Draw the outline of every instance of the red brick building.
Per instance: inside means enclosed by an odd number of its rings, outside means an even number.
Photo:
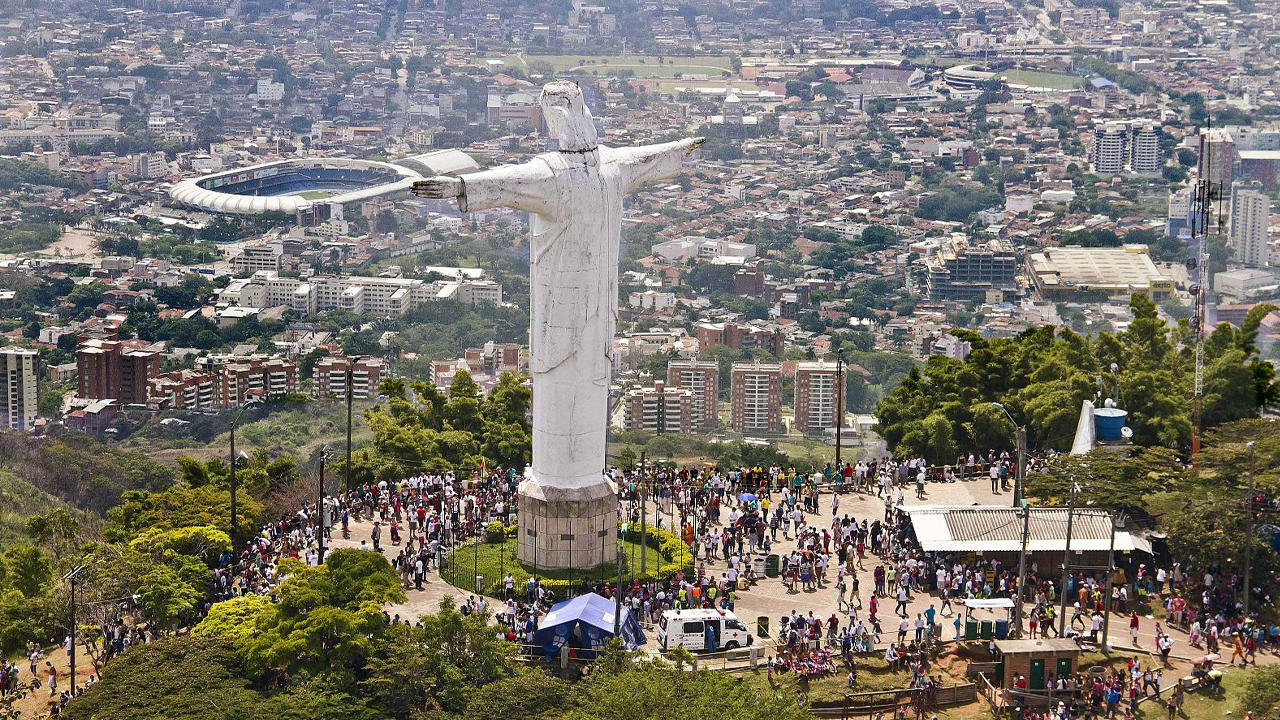
[[[660,434],[670,432],[687,434],[693,431],[693,394],[690,390],[668,386],[660,381],[649,387],[636,387],[628,390],[624,397],[624,429],[629,430],[648,430]]]
[[[87,399],[116,399],[121,404],[146,404],[149,381],[160,374],[161,358],[159,353],[144,349],[150,344],[140,341],[124,341],[82,336],[77,351],[78,396]]]
[[[221,398],[223,406],[235,406],[243,404],[249,398],[277,397],[298,391],[297,374],[297,366],[295,362],[279,358],[266,359],[254,358],[247,358],[222,365],[220,382],[221,388]]]
[[[758,361],[733,363],[731,381],[731,428],[737,432],[750,436],[782,434],[784,430],[781,411],[782,365],[771,363],[762,363]]]
[[[377,358],[361,358],[357,360],[346,356],[332,356],[320,359],[316,364],[314,372],[319,397],[346,397],[347,371],[351,370],[352,384],[352,397],[356,399],[375,397],[385,369],[384,360]]]
[[[723,323],[700,323],[696,327],[700,350],[717,345],[724,345],[736,350],[761,348],[775,355],[781,355],[784,347],[784,335],[781,329],[729,322]]]
[[[843,397],[837,397],[838,380],[835,362],[818,361],[796,363],[795,399],[795,429],[807,434],[822,434],[826,429],[836,427],[837,418],[843,418],[842,409],[837,409],[837,399],[843,405]]]
[[[668,363],[667,386],[692,391],[692,427],[700,430],[714,428],[720,424],[718,409],[719,367],[716,361],[682,360],[673,360]]]

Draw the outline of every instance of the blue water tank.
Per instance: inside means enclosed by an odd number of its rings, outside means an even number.
[[[1101,441],[1122,441],[1122,428],[1126,425],[1127,411],[1115,408],[1100,408],[1094,410],[1096,436]]]

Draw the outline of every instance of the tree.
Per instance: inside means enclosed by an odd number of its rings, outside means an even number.
[[[602,717],[626,717],[630,720],[664,720],[671,717],[692,718],[715,718],[730,717],[739,720],[800,720],[809,716],[788,697],[753,691],[750,686],[727,674],[707,670],[691,671],[654,660],[616,673],[596,672],[581,686],[582,698],[562,716],[565,720],[595,720]]]
[[[169,720],[221,720],[225,718],[273,718],[277,720],[309,720],[340,717],[346,720],[385,720],[386,715],[371,708],[361,699],[332,688],[311,684],[269,691],[255,689],[233,642],[217,637],[171,637],[137,646],[114,660],[103,670],[101,681],[85,687],[84,693],[71,701],[62,716],[75,720],[135,720],[140,717],[163,717]]]
[[[279,602],[256,616],[255,633],[237,644],[249,670],[255,676],[287,679],[305,672],[327,672],[349,681],[355,671],[364,666],[375,650],[374,638],[385,623],[381,609],[382,603],[404,601],[404,592],[394,571],[382,555],[358,550],[339,549],[329,553],[323,566],[309,567],[296,560],[282,560],[278,573],[286,578],[278,588]]]
[[[514,646],[499,638],[485,617],[477,615],[464,616],[454,608],[453,599],[445,597],[441,602],[438,613],[422,617],[420,627],[398,626],[390,629],[379,644],[379,651],[369,664],[367,680],[361,686],[378,704],[388,708],[397,718],[407,718],[430,705],[446,712],[459,712],[466,708],[468,700],[478,687],[512,676],[515,672]]]

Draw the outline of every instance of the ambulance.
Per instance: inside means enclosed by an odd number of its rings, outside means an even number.
[[[710,652],[735,649],[751,645],[754,637],[747,626],[730,611],[711,609],[666,610],[659,619],[657,636],[660,647],[663,652],[679,647],[692,652]]]

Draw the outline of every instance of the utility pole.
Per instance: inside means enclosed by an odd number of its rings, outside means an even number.
[[[236,471],[237,459],[235,447],[235,429],[239,413],[230,422],[230,461],[229,480],[230,502],[230,532],[233,555],[236,551],[236,538],[238,529],[237,512],[237,486]]]
[[[1019,568],[1015,599],[1015,627],[1018,637],[1022,637],[1022,631],[1024,607],[1024,593],[1026,570],[1027,547],[1029,538],[1029,519],[1030,515],[1029,508],[1024,504],[1022,508],[1023,526],[1021,541],[1021,550],[1019,560]]]
[[[351,478],[352,430],[353,406],[353,387],[354,365],[361,360],[359,356],[355,356],[348,361],[346,373],[346,404],[347,416],[346,439],[346,455],[344,473],[344,490],[349,493],[352,489]]]
[[[70,687],[71,696],[74,697],[76,686],[76,646],[78,631],[76,582],[77,578],[86,568],[82,565],[77,565],[64,576],[64,580],[68,581],[70,585],[70,640],[68,653],[69,657]]]
[[[1025,425],[1017,427],[1016,440],[1017,438],[1017,469],[1012,503],[1016,507],[1020,504],[1024,492],[1025,485],[1027,438],[1027,429]]]
[[[836,442],[835,455],[836,471],[843,479],[842,466],[842,429],[844,417],[844,382],[843,351],[839,350],[836,354],[836,423],[835,434]]]
[[[1066,546],[1064,551],[1063,574],[1060,602],[1059,637],[1065,634],[1068,587],[1071,566],[1070,559],[1070,547],[1072,535],[1074,514],[1077,495],[1079,488],[1073,477],[1068,512],[1066,539]]]
[[[1250,609],[1251,581],[1251,571],[1250,567],[1252,538],[1254,530],[1254,511],[1253,506],[1255,494],[1255,443],[1251,440],[1246,446],[1249,452],[1249,472],[1248,495],[1246,503],[1246,525],[1244,555],[1244,589],[1243,612],[1246,619],[1248,618]]]
[[[318,564],[324,563],[326,553],[323,522],[325,490],[324,474],[325,464],[328,458],[329,450],[326,445],[321,451],[319,463],[318,502],[316,512],[316,526],[319,558]]]
[[[647,568],[647,497],[648,490],[647,477],[646,452],[642,450],[641,457],[639,488],[641,496],[641,539],[640,544],[641,560],[640,565],[642,574]]]
[[[1117,521],[1114,512],[1110,512],[1110,536],[1107,567],[1107,575],[1104,592],[1104,608],[1109,605],[1115,572],[1114,555]],[[1110,651],[1109,634],[1109,624],[1110,612],[1103,612],[1103,636],[1101,644],[1104,651]]]

